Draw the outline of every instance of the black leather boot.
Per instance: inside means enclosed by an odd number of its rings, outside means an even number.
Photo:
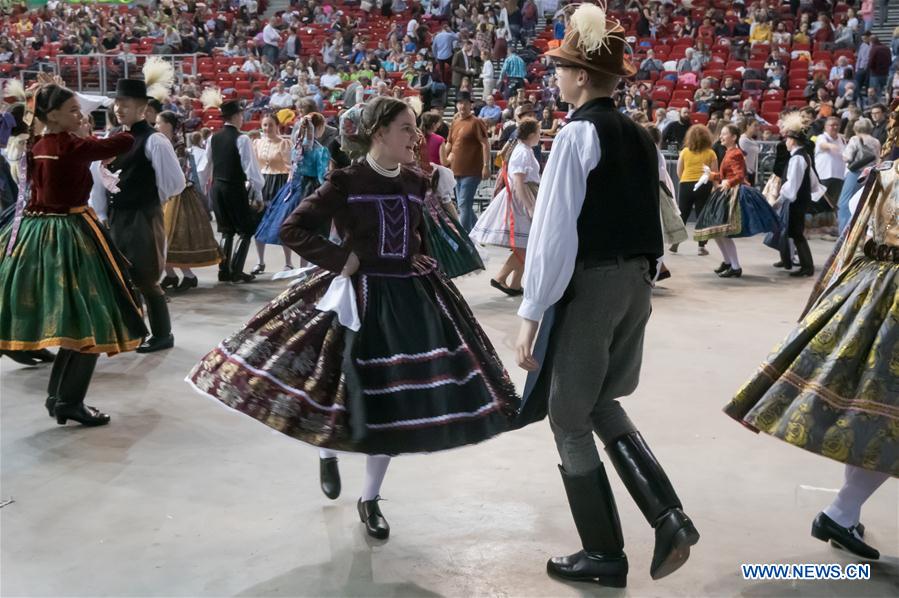
[[[83,404],[84,399],[92,377],[97,360],[98,354],[74,353],[68,360],[59,385],[59,397],[55,404],[54,411],[58,424],[65,425],[70,418],[86,426],[100,426],[109,423],[110,417],[94,408]]]
[[[230,268],[233,282],[249,282],[255,279],[255,275],[243,273],[243,269],[250,248],[251,238],[248,234],[240,237],[234,252],[231,263]]]
[[[171,332],[171,322],[165,295],[145,295],[147,305],[148,317],[150,325],[151,335],[137,349],[137,353],[149,353],[172,348],[174,344],[174,338]]]
[[[861,539],[864,533],[864,526],[860,523],[850,528],[842,527],[821,511],[816,517],[812,524],[811,535],[816,538],[825,542],[830,541],[835,547],[844,549],[861,558],[872,560],[878,560],[880,555],[879,551],[867,544]],[[858,533],[857,537],[854,532]]]
[[[800,264],[799,270],[790,274],[793,277],[810,277],[814,275],[814,265],[812,256],[808,241],[804,238],[794,239],[797,254]]]
[[[338,465],[338,457],[330,457],[328,458],[320,458],[320,485],[323,492],[328,498],[333,500],[339,498],[341,491],[341,480]]]
[[[222,256],[219,266],[218,279],[221,282],[230,282],[232,277],[230,267],[233,252],[234,234],[232,233],[224,233],[220,243],[220,248]]]
[[[638,431],[614,440],[605,447],[618,473],[638,507],[655,531],[655,547],[650,571],[652,579],[659,579],[673,573],[686,562],[690,554],[690,547],[698,543],[699,535],[689,517],[683,512],[681,503],[665,473]]]
[[[581,540],[583,550],[568,556],[551,558],[547,563],[548,574],[567,580],[576,581],[590,581],[606,587],[625,587],[628,570],[628,562],[623,550],[624,543],[617,510],[612,492],[604,467],[600,464],[598,468],[586,474],[572,476],[559,466],[572,515]]]
[[[379,495],[372,500],[366,501],[358,500],[357,507],[359,514],[361,520],[365,526],[367,534],[374,538],[383,540],[389,538],[390,527],[380,510],[378,503],[381,499]]]
[[[47,393],[48,396],[45,402],[45,406],[51,418],[55,418],[55,406],[59,397],[59,387],[68,361],[75,352],[70,350],[61,348],[56,356],[48,384]]]

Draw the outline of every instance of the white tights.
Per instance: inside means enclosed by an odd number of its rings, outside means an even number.
[[[831,505],[824,509],[824,513],[839,525],[846,528],[853,527],[859,523],[861,508],[866,501],[890,476],[885,473],[877,472],[846,464],[845,471],[845,482]]]
[[[362,502],[372,500],[379,496],[381,487],[392,457],[385,455],[370,455],[366,457],[366,472],[361,497]],[[327,458],[338,457],[336,452],[326,449],[320,449],[320,458],[324,459]]]
[[[737,249],[733,239],[726,237],[720,237],[714,239],[718,247],[722,254],[724,262],[730,265],[732,269],[736,270],[741,269]]]

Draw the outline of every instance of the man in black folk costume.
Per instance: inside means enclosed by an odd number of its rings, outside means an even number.
[[[211,177],[212,182],[211,197],[219,231],[222,235],[221,246],[223,256],[219,272],[219,282],[249,282],[255,279],[254,275],[243,272],[245,261],[250,248],[251,240],[256,231],[261,215],[252,205],[254,201],[261,201],[264,179],[257,163],[250,139],[239,131],[243,121],[243,109],[239,101],[228,101],[221,104],[221,113],[226,125],[211,138],[207,150],[207,163],[212,168]],[[235,235],[239,237],[237,247],[233,247]]]
[[[596,431],[622,481],[655,532],[655,547],[650,572],[653,579],[664,577],[683,565],[700,537],[663,470],[617,399],[636,390],[642,358],[644,332],[651,310],[652,277],[663,248],[659,211],[658,155],[648,132],[618,111],[611,97],[621,77],[633,76],[635,69],[625,54],[624,30],[596,5],[583,4],[573,13],[568,32],[561,46],[548,54],[555,59],[562,98],[576,108],[568,125],[557,135],[543,175],[531,230],[525,271],[524,300],[518,313],[523,319],[517,345],[518,364],[532,372],[525,389],[520,426],[548,415],[562,463],[560,471],[583,549],[573,555],[549,559],[547,572],[562,579],[589,581],[614,587],[625,587],[628,567],[615,499],[593,438]],[[534,350],[534,342],[541,319],[540,337]]]
[[[118,192],[108,194],[108,223],[113,240],[131,264],[130,275],[146,302],[151,334],[136,351],[144,354],[173,347],[174,339],[171,328],[171,321],[164,293],[159,282],[165,263],[165,233],[162,203],[184,191],[186,182],[171,142],[148,123],[145,116],[148,100],[146,81],[133,79],[120,79],[117,85],[115,104],[115,113],[118,120],[134,136],[134,143],[129,151],[119,156],[106,167],[111,171],[119,173]]]

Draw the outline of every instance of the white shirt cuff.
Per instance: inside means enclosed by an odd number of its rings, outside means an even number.
[[[524,299],[521,304],[518,311],[518,316],[525,319],[537,322],[541,321],[545,312],[548,308],[548,306],[542,305],[537,303],[532,300]]]

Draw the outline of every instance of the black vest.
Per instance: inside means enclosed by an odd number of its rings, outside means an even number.
[[[600,142],[601,156],[597,167],[588,174],[585,200],[577,223],[579,239],[578,259],[605,259],[643,255],[653,260],[661,256],[663,252],[659,199],[659,172],[657,150],[647,131],[619,112],[611,98],[599,98],[588,102],[574,112],[571,121],[588,121],[594,125]]]
[[[801,156],[806,164],[806,168],[804,172],[803,179],[798,191],[796,198],[791,207],[804,211],[811,205],[811,183],[812,161],[805,149],[799,149],[791,158],[795,156]]]
[[[134,138],[134,143],[129,151],[116,157],[108,167],[112,172],[119,171],[119,185],[120,192],[109,196],[109,206],[113,209],[139,209],[160,205],[160,200],[156,182],[155,172],[151,162],[146,155],[146,145],[149,137],[157,131],[144,120],[133,125],[129,131]]]
[[[243,168],[237,144],[240,133],[235,126],[224,126],[222,130],[213,135],[210,140],[211,148],[211,158],[213,169],[213,179],[217,181],[239,185],[243,185],[247,180]]]

